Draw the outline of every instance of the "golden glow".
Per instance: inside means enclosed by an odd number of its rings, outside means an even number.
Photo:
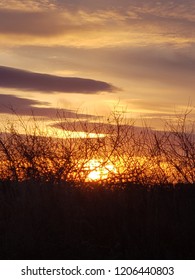
[[[116,169],[113,164],[109,162],[104,164],[103,160],[92,159],[86,164],[85,168],[90,171],[91,170],[87,177],[87,181],[96,181],[101,180],[108,179],[109,176],[114,173],[115,175],[116,173]]]

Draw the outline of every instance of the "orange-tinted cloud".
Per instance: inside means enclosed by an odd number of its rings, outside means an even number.
[[[0,10],[0,34],[15,35],[41,36],[45,37],[57,35],[65,32],[65,28],[63,24],[63,19],[59,14],[57,17],[56,13],[45,11],[47,12],[41,11],[30,11],[12,10],[8,10],[2,9],[4,10]]]
[[[77,108],[85,104],[92,110],[93,105],[99,106],[97,110],[102,114],[103,104],[116,104],[118,98],[134,112],[149,114],[165,114],[174,110],[175,105],[185,106],[188,99],[193,99],[195,84],[194,74],[195,56],[195,4],[194,0],[147,0],[101,0],[97,1],[85,0],[41,0],[35,1],[1,0],[0,5],[0,58],[1,64],[14,68],[10,77],[20,74],[17,69],[25,69],[32,72],[21,76],[26,78],[26,85],[23,78],[13,83],[5,79],[6,87],[10,84],[13,92],[19,96],[23,96],[50,101],[53,106],[67,98],[71,105]],[[94,89],[91,93],[102,92],[97,90],[100,85],[99,81],[106,81],[110,83],[101,84],[108,94],[102,95],[91,94],[86,97],[85,93],[89,93],[88,82],[83,78],[82,94],[60,94],[61,87],[54,88],[54,82],[49,89],[44,81],[48,79],[43,75],[38,73],[50,73],[50,82],[60,76],[88,78],[93,81]],[[34,78],[32,71],[36,72],[36,86],[29,79]],[[112,84],[124,90],[114,93]],[[69,87],[70,92],[74,92],[75,84]],[[38,94],[49,91],[58,94]],[[66,82],[80,81],[66,78]],[[4,88],[2,93],[10,92]]]
[[[5,5],[4,9],[0,8],[0,34],[3,44],[9,43],[19,45],[24,44],[28,45],[32,43],[42,45],[66,45],[87,47],[88,46],[94,47],[122,45],[143,44],[143,45],[155,43],[171,42],[177,44],[181,44],[195,42],[195,17],[193,11],[195,4],[191,1],[185,1],[185,5],[180,1],[152,1],[113,1],[94,1],[56,1],[47,1],[49,6],[51,2],[53,8],[46,8],[46,1],[36,1],[39,3],[38,8],[30,10],[27,3],[28,10],[24,5],[17,9],[12,9],[10,5]]]

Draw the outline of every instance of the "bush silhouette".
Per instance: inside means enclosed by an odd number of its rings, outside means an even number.
[[[43,182],[50,182],[54,184],[59,184],[63,181],[73,181],[78,184],[88,181],[90,173],[99,169],[100,176],[99,181],[102,184],[128,183],[129,182],[142,185],[158,185],[174,183],[194,183],[195,173],[195,145],[194,122],[189,122],[190,111],[188,110],[183,114],[175,117],[174,122],[166,122],[164,131],[156,131],[152,130],[146,126],[141,128],[136,127],[133,120],[127,120],[123,113],[115,111],[103,121],[90,122],[79,119],[79,116],[74,122],[70,122],[63,114],[58,114],[57,126],[58,132],[54,126],[45,130],[44,125],[33,116],[26,122],[19,116],[16,124],[9,121],[6,127],[5,132],[0,134],[0,151],[1,157],[0,174],[1,180],[11,180],[16,182],[25,180],[29,180]],[[89,165],[92,160],[99,162],[99,166],[94,166],[94,171]],[[80,131],[83,131],[84,136],[80,137]],[[107,174],[101,176],[101,172]],[[113,166],[113,168],[108,168],[108,166]]]
[[[194,259],[195,246],[194,239],[195,225],[194,221],[195,201],[194,174],[194,123],[187,120],[190,115],[189,111],[175,118],[174,123],[170,122],[166,123],[164,131],[154,131],[146,126],[142,128],[136,127],[134,121],[125,119],[124,114],[119,112],[114,112],[104,121],[98,118],[93,122],[89,122],[78,119],[71,122],[62,115],[58,115],[57,126],[61,129],[57,131],[49,126],[46,131],[44,124],[32,116],[26,123],[20,116],[17,122],[8,122],[5,129],[0,135],[0,178],[0,257],[4,259],[187,259]],[[100,172],[99,178],[94,180],[90,172]],[[70,137],[74,131],[74,138]],[[84,135],[79,132],[84,131]]]

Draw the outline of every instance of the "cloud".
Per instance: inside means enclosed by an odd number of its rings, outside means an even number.
[[[19,56],[24,56],[30,66],[34,61],[37,63],[41,62],[43,69],[52,67],[53,70],[63,72],[66,64],[67,70],[77,73],[89,73],[94,76],[97,73],[102,73],[102,77],[107,77],[111,80],[118,78],[122,78],[130,82],[135,81],[144,84],[146,82],[164,83],[164,86],[169,85],[185,90],[191,90],[195,85],[194,75],[195,67],[195,45],[188,46],[181,48],[177,48],[173,45],[169,44],[148,46],[127,47],[92,49],[57,47],[53,48],[43,47],[32,47],[26,48],[22,47],[17,49],[15,53]]]
[[[25,1],[27,0],[19,0],[21,1],[15,0],[1,0],[0,3],[0,8],[3,9],[17,10],[30,11],[39,11],[45,9],[54,9],[55,7],[56,0],[36,0],[38,1],[31,0]]]
[[[79,132],[93,133],[100,134],[111,134],[116,133],[116,131],[118,127],[116,124],[113,124],[109,123],[109,120],[102,120],[105,122],[90,122],[86,120],[82,121],[81,120],[73,122],[71,121],[62,122],[58,122],[50,126],[61,130],[77,132]],[[133,125],[133,127],[129,121],[129,124],[122,124],[122,122],[121,121],[120,127],[121,131],[134,130],[134,132],[138,132],[142,130],[143,130],[143,128]]]
[[[63,130],[74,131],[79,132],[98,133],[106,133],[110,132],[111,133],[116,126],[112,124],[108,124],[101,122],[97,122],[79,121],[71,122],[68,121],[64,122],[58,122],[50,126]]]
[[[182,44],[195,41],[195,18],[194,13],[195,5],[194,1],[167,1],[138,1],[130,0],[117,1],[113,0],[107,1],[71,1],[67,0],[63,1],[38,1],[33,10],[32,5],[32,1],[25,1],[20,1],[21,5],[16,5],[17,9],[11,8],[11,5],[5,4],[3,10],[0,5],[0,32],[3,45],[13,44],[18,45],[31,44],[48,45],[48,39],[50,45],[66,45],[87,47],[89,46],[97,47],[127,44],[127,45],[138,44],[143,45],[162,42],[173,42],[176,44]],[[7,2],[13,3],[16,1],[12,0]]]
[[[128,79],[129,82],[138,82],[144,84],[145,82],[160,83],[164,85],[164,86],[169,85],[182,89],[192,89],[195,85],[194,75],[195,69],[195,54],[194,56],[195,45],[191,45],[191,47],[177,48],[173,45],[168,44],[160,45],[156,45],[150,46],[107,48],[87,50],[83,49],[71,49],[66,48],[64,51],[65,55],[62,59],[66,60],[66,56],[72,57],[71,62],[69,65],[69,69],[75,70],[75,67],[85,69],[88,71],[101,71],[101,68],[105,76],[119,78]],[[59,53],[64,52],[59,47]],[[58,55],[55,61],[58,62]],[[47,53],[46,49],[44,49],[46,54]],[[51,52],[48,53],[51,57]],[[91,63],[92,60],[96,63]],[[50,62],[52,64],[52,58]],[[57,49],[55,51],[57,54]]]
[[[124,21],[124,15],[122,15],[117,11],[94,11],[92,14],[85,10],[72,11],[65,8],[63,10],[59,9],[49,10],[46,9],[42,10],[22,10],[4,9],[0,9],[0,34],[15,35],[15,36],[24,35],[28,37],[40,37],[44,38],[53,37],[56,39],[59,35],[65,39],[67,35],[74,36],[78,36],[87,32],[89,35],[92,30],[98,33],[97,27],[99,28],[101,33],[105,28],[110,31],[110,30],[114,29],[113,25],[116,26],[120,21]]]
[[[62,19],[60,15],[57,17],[56,13],[48,11],[32,11],[12,10],[0,10],[0,33],[5,34],[25,35],[24,34],[31,36],[40,36],[47,37],[52,35],[56,35],[60,34],[65,31],[65,29],[62,31]]]
[[[84,93],[89,94],[101,92],[111,92],[117,89],[110,84],[100,81],[90,79],[86,79],[73,77],[63,77],[46,74],[32,72],[13,68],[2,66],[0,66],[0,87],[7,88],[11,88],[30,91],[38,91],[44,93],[60,92],[69,93]]]
[[[108,81],[124,90],[116,93],[111,93],[104,95],[106,99],[114,100],[118,99],[126,101],[132,110],[141,111],[146,110],[152,112],[157,110],[163,112],[173,110],[173,104],[185,104],[190,97],[194,103],[194,95],[195,81],[194,77],[195,67],[195,45],[188,46],[181,48],[177,48],[173,45],[168,44],[160,45],[149,46],[127,47],[91,49],[60,47],[51,48],[47,47],[20,47],[15,52],[18,56],[12,58],[12,61],[18,61],[20,56],[25,58],[25,64],[21,64],[21,68],[30,65],[41,65],[41,72],[47,71],[48,68],[57,73],[63,74],[66,69],[78,76],[83,75],[94,77],[98,74],[98,79],[103,80],[106,76]],[[80,105],[89,100],[84,94]],[[97,107],[97,100],[100,97],[97,94],[94,103]],[[74,98],[71,104],[75,104],[75,98]],[[154,104],[148,104],[151,100]],[[164,106],[164,100],[168,103]],[[92,94],[90,98],[95,98]],[[92,108],[91,103],[88,107]],[[118,101],[112,101],[113,104]],[[67,97],[71,96],[67,94]]]
[[[14,112],[20,115],[32,116],[30,115],[41,117],[39,116],[52,118],[57,116],[57,114],[63,116],[67,118],[95,118],[95,116],[88,114],[86,114],[78,113],[72,110],[63,109],[48,107],[51,104],[47,102],[42,102],[35,100],[24,98],[19,97],[12,95],[0,94],[0,114],[7,114],[14,113]]]
[[[170,45],[166,44],[164,45],[156,45],[145,47],[140,46],[139,48],[125,48],[105,50],[102,61],[106,59],[111,62],[111,67],[106,69],[111,71],[116,75],[122,77],[128,77],[131,79],[148,80],[170,84],[177,86],[188,88],[188,87],[192,88],[195,84],[194,76],[195,66],[194,45],[190,48],[182,48],[178,49]],[[105,67],[102,64],[101,67]]]

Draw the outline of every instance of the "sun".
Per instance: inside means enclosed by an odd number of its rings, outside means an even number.
[[[97,181],[107,179],[111,174],[116,173],[116,169],[113,164],[109,162],[109,163],[104,164],[103,160],[91,159],[86,165],[86,170],[88,170],[90,171],[88,175],[87,176],[87,181]]]
[[[101,175],[99,171],[93,170],[95,171],[91,171],[88,175],[87,177],[89,180],[96,181],[97,181],[101,179]]]

